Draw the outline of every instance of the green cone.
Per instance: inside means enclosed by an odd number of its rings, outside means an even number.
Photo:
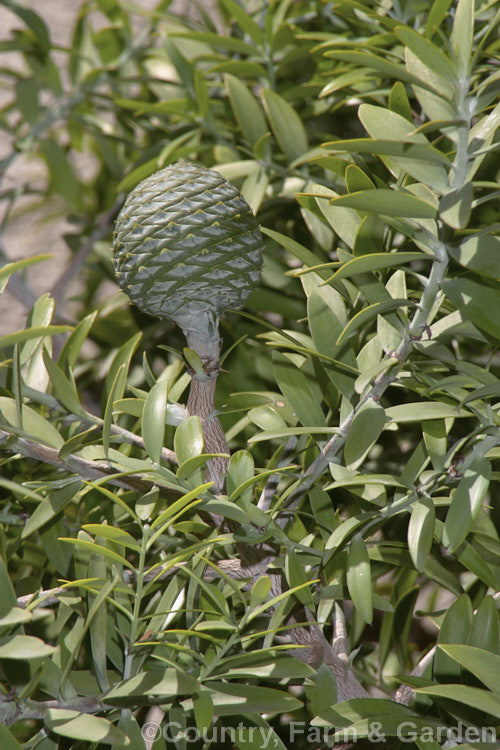
[[[139,309],[155,317],[172,319],[180,325],[186,334],[205,328],[211,336],[217,328],[217,319],[224,311],[241,307],[252,290],[258,285],[262,260],[262,237],[255,218],[239,191],[216,171],[184,162],[179,162],[157,172],[143,181],[129,194],[117,219],[114,240],[114,265],[119,284]]]

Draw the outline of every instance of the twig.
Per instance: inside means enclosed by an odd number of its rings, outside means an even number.
[[[104,424],[104,420],[86,411],[81,415],[71,415],[65,408],[54,396],[42,392],[25,385],[23,385],[23,395],[27,396],[33,401],[42,404],[67,416],[65,418],[88,425],[102,428]],[[135,445],[145,450],[144,439],[119,425],[113,424],[110,428],[111,434],[122,437],[123,442]],[[161,454],[161,458],[172,463],[178,463],[177,457],[175,452],[163,446]]]
[[[26,457],[36,459],[78,475],[85,480],[94,480],[109,476],[109,482],[113,485],[139,492],[146,493],[153,487],[155,483],[146,480],[139,475],[117,476],[116,470],[110,465],[97,464],[74,454],[70,454],[63,460],[56,449],[32,441],[21,437],[15,437],[3,429],[0,429],[0,442],[4,441],[4,449],[14,453],[19,453]],[[182,493],[173,489],[162,486],[160,490],[161,494],[170,499],[178,498]]]
[[[428,317],[445,274],[448,263],[444,245],[435,248],[437,258],[434,262],[418,308],[406,334],[396,351],[386,356],[388,367],[381,372],[374,381],[372,386],[365,392],[356,405],[340,426],[339,432],[333,435],[323,448],[320,454],[303,473],[301,483],[291,494],[287,500],[286,506],[289,510],[295,508],[305,494],[327,467],[329,463],[335,462],[339,453],[344,446],[348,431],[356,415],[365,404],[371,400],[378,403],[385,392],[394,381],[413,349],[414,342],[418,340],[422,331],[427,323]]]
[[[50,708],[71,710],[89,714],[97,714],[104,710],[104,707],[96,696],[74,698],[67,700],[59,700],[37,701],[26,700],[21,703],[15,700],[9,699],[4,696],[0,696],[0,722],[7,726],[19,721],[32,720],[40,720],[44,719],[46,711]]]

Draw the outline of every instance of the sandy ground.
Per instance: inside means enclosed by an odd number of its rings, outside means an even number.
[[[46,206],[40,211],[32,212],[23,217],[22,212],[29,202],[21,198],[16,204],[15,215],[9,219],[8,227],[0,236],[0,266],[10,260],[15,260],[43,253],[52,253],[52,259],[36,265],[27,271],[23,282],[19,279],[10,284],[0,299],[0,335],[23,328],[33,301],[42,294],[51,290],[66,267],[72,256],[63,237],[64,233],[76,231],[62,219],[64,206],[53,206],[49,215]],[[51,38],[62,45],[68,45],[82,0],[19,0],[24,7],[33,8],[44,19],[50,30]],[[40,161],[35,162],[19,156],[2,177],[1,191],[10,190],[29,182],[43,181],[46,177]],[[0,0],[0,40],[4,41],[10,38],[13,29],[23,28],[23,22],[2,4]],[[15,53],[1,53],[0,58],[0,67],[16,67],[19,71],[24,69],[23,59]],[[0,73],[0,108],[12,99],[9,79],[3,78]],[[170,12],[185,13],[192,5],[190,0],[174,0],[169,9]],[[0,160],[10,153],[11,148],[8,137],[0,130]],[[159,0],[135,0],[135,5],[148,9],[154,8]],[[65,304],[59,311],[71,317],[71,305]],[[78,281],[68,288],[68,297],[78,291]],[[96,12],[95,17],[96,26],[106,21]],[[0,222],[5,214],[5,206],[0,203]],[[207,9],[214,0],[206,0]],[[83,169],[92,167],[84,164]],[[140,27],[140,18],[136,21]]]

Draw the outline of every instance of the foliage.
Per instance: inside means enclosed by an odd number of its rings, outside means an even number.
[[[37,300],[22,331],[0,337],[2,476],[0,591],[0,704],[2,748],[144,747],[140,731],[151,703],[159,703],[180,736],[159,738],[154,748],[187,747],[185,730],[244,726],[233,745],[244,748],[271,746],[285,747],[294,723],[316,733],[294,735],[293,747],[322,747],[345,727],[370,738],[374,725],[389,739],[405,721],[416,727],[497,727],[500,719],[498,588],[500,583],[497,474],[500,321],[497,146],[499,77],[494,65],[499,10],[488,0],[422,3],[219,0],[219,26],[201,9],[200,21],[171,15],[165,0],[151,13],[119,0],[84,2],[69,47],[61,49],[38,14],[21,3],[5,0],[20,26],[1,49],[23,53],[23,72],[3,66],[2,74],[13,93],[0,122],[13,141],[4,169],[25,155],[46,165],[47,184],[2,191],[7,226],[21,196],[49,210],[56,204],[75,228],[67,238],[77,270],[84,256],[78,320],[67,320],[48,293]],[[240,187],[268,238],[263,281],[242,312],[229,314],[222,324],[226,357],[218,394],[219,413],[232,449],[227,496],[215,497],[204,482],[203,443],[197,418],[182,419],[187,383],[180,333],[132,310],[123,294],[99,295],[103,281],[113,279],[110,257],[112,223],[127,191],[157,168],[184,158],[215,168]],[[286,640],[288,615],[296,602],[310,609],[329,639],[337,602],[346,604],[353,669],[361,683],[377,697],[335,703],[335,683],[328,668],[313,669],[297,659]],[[289,588],[275,601],[265,574],[250,586],[229,576],[221,562],[235,556],[235,544],[265,543],[275,551],[272,569],[282,571]],[[416,688],[412,709],[388,700],[400,679]],[[237,523],[237,532],[219,534],[206,520],[210,511]],[[0,284],[44,256],[29,260],[21,258],[0,268]],[[421,678],[408,676],[424,651],[437,643],[434,657]],[[417,735],[403,746],[441,748],[448,737]],[[75,162],[81,156],[95,166],[92,176],[81,177]],[[96,27],[94,6],[107,19]],[[132,22],[137,14],[144,20],[139,34]]]

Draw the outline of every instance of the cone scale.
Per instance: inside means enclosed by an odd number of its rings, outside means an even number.
[[[189,415],[199,415],[203,428],[206,453],[228,453],[228,445],[219,421],[213,414],[216,379],[220,368],[219,317],[227,310],[240,308],[259,282],[262,259],[263,240],[254,215],[239,191],[216,171],[185,162],[179,162],[155,173],[137,185],[127,198],[117,218],[113,244],[115,272],[120,286],[140,310],[154,317],[173,320],[183,330],[188,346],[198,354],[203,364],[203,372],[191,372],[192,379],[187,408]],[[221,492],[229,458],[215,458],[207,462],[207,479],[214,482],[214,489]]]

